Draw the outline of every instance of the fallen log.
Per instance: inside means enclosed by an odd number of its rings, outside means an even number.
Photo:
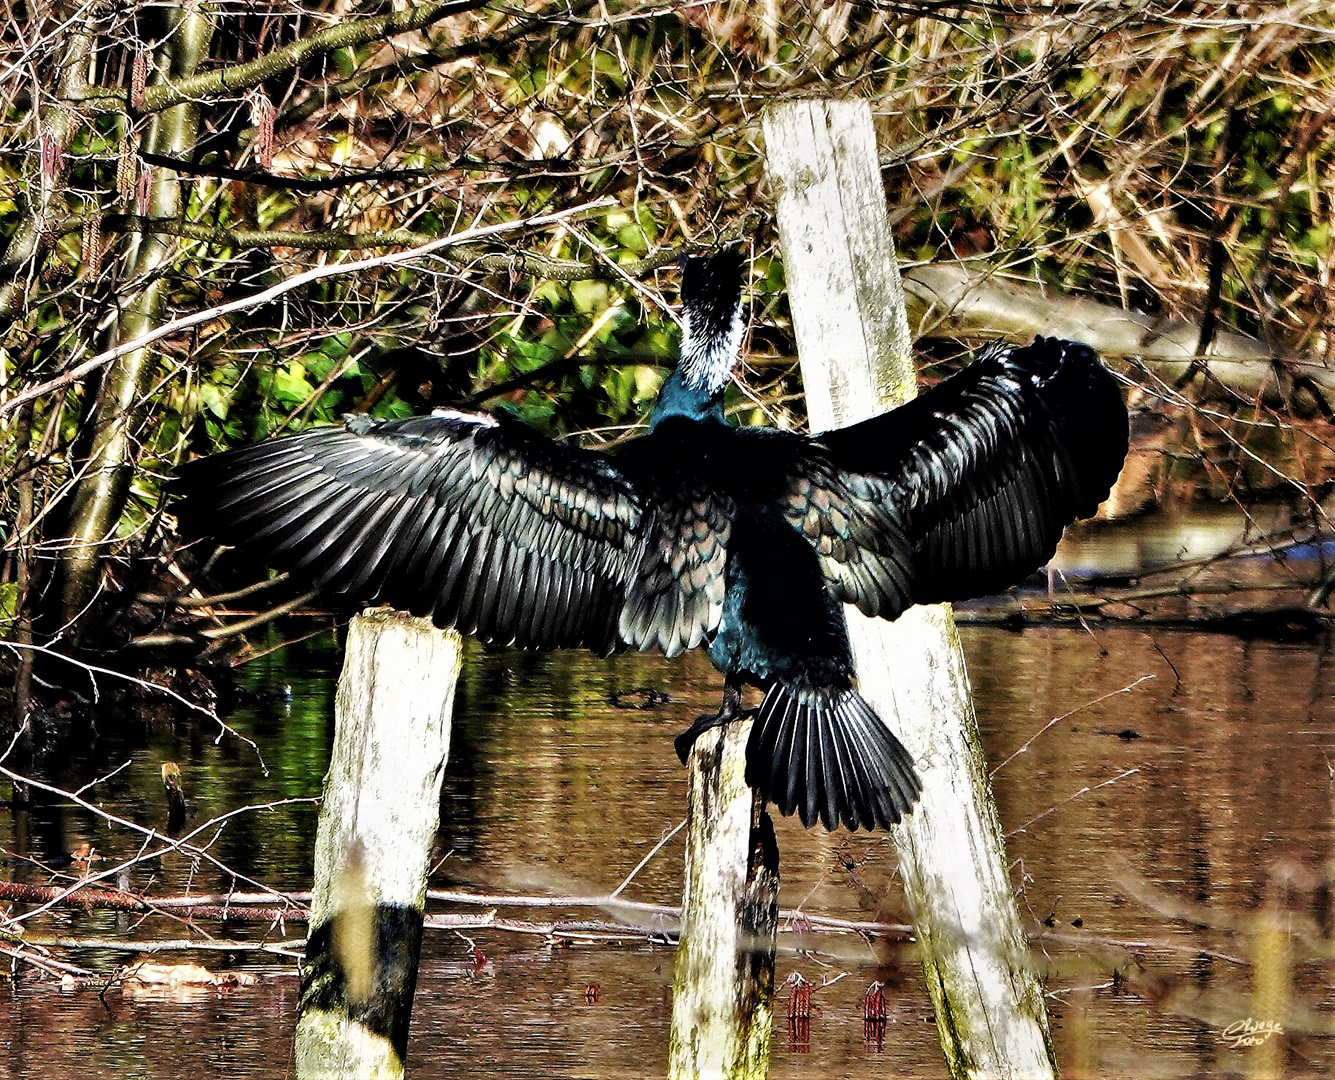
[[[933,263],[907,269],[902,280],[914,337],[1004,338],[1025,342],[1040,333],[1084,342],[1117,367],[1126,370],[1128,361],[1139,360],[1169,387],[1176,384],[1191,369],[1202,329],[1192,320],[1160,317],[1010,279],[994,269],[958,263]],[[1253,400],[1259,396],[1268,404],[1283,405],[1291,388],[1305,381],[1323,391],[1335,392],[1335,371],[1315,359],[1277,355],[1264,341],[1221,329],[1201,358],[1202,389],[1206,396]]]

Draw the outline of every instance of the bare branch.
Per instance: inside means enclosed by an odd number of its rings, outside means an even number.
[[[605,198],[553,213],[471,229],[449,236],[435,239],[411,249],[344,263],[320,266],[293,276],[261,292],[183,316],[156,326],[152,331],[96,355],[53,379],[22,391],[0,405],[0,418],[24,403],[76,382],[119,357],[148,345],[162,338],[200,324],[210,322],[225,315],[258,307],[309,283],[334,276],[355,273],[376,267],[399,265],[449,247],[525,228],[547,225],[614,204],[614,200]]]
[[[449,0],[442,3],[417,4],[379,16],[359,19],[343,19],[256,60],[229,66],[186,78],[165,81],[145,89],[140,103],[129,102],[124,93],[98,87],[70,94],[68,100],[109,109],[128,109],[137,115],[159,112],[183,103],[222,93],[236,94],[271,79],[313,57],[426,27],[451,15],[481,7],[482,0]]]

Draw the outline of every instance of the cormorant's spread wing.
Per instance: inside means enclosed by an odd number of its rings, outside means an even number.
[[[541,438],[520,425],[481,415],[440,412],[427,416],[379,423],[360,416],[339,427],[321,428],[190,463],[181,469],[184,526],[245,548],[332,593],[379,600],[489,641],[536,648],[585,647],[607,652],[618,645],[621,611],[640,559],[639,530],[645,511],[642,497],[604,454]]]
[[[963,370],[889,413],[811,438],[811,457],[790,480],[785,509],[790,521],[810,538],[835,593],[870,614],[893,618],[911,604],[963,599],[1005,589],[1049,560],[1067,523],[1093,514],[1116,480],[1128,447],[1127,413],[1115,380],[1086,346],[1040,337],[1024,348],[993,347]]]

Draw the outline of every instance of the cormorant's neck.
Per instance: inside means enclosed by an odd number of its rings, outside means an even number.
[[[648,424],[651,431],[663,420],[671,416],[679,416],[697,420],[711,419],[724,422],[723,389],[711,390],[708,386],[692,385],[683,374],[682,368],[678,367],[671,372],[660,389]]]
[[[725,248],[707,256],[692,256],[685,259],[682,288],[682,339],[679,364],[661,387],[650,421],[651,431],[663,419],[672,416],[723,421],[723,394],[739,358],[744,329],[742,302],[743,262],[737,248]]]

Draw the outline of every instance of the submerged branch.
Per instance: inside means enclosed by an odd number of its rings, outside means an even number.
[[[281,943],[253,942],[224,939],[203,939],[193,938],[160,940],[124,939],[106,937],[78,938],[26,934],[16,940],[27,946],[48,949],[116,951],[149,954],[168,952],[203,952],[258,953],[302,959],[305,938],[284,939]]]
[[[85,978],[95,975],[92,970],[62,961],[34,952],[32,948],[23,944],[12,946],[0,943],[0,955],[7,956],[13,960],[26,963],[60,979],[66,975]]]
[[[0,900],[24,903],[52,904],[84,910],[105,909],[145,914],[171,914],[203,919],[241,922],[302,923],[308,920],[310,892],[260,892],[158,897],[86,884],[50,886],[0,881]],[[675,921],[680,915],[680,907],[624,900],[614,895],[571,896],[542,896],[474,893],[455,890],[428,889],[427,900],[494,909],[475,916],[431,912],[427,917],[428,928],[491,927],[525,933],[568,934],[585,933],[664,936],[664,927],[623,922],[611,923],[585,920],[529,921],[496,917],[495,908],[556,909],[591,908],[654,916]],[[794,909],[780,909],[780,918],[789,924],[783,932],[823,932],[867,936],[895,940],[909,940],[913,930],[906,924],[846,919]]]
[[[303,907],[263,907],[222,904],[204,904],[178,905],[164,904],[157,899],[118,889],[97,888],[90,885],[48,886],[14,882],[0,882],[0,899],[13,902],[56,905],[86,911],[96,909],[111,910],[143,914],[184,910],[192,917],[212,920],[258,922],[277,924],[288,922],[305,923],[309,912]]]
[[[497,907],[625,907],[676,918],[680,910],[673,906],[610,901],[608,897],[557,897],[464,893],[452,890],[431,890],[428,897],[490,907],[475,914],[427,913],[423,929],[451,931],[481,929],[587,944],[614,944],[632,939],[671,947],[677,944],[675,929],[643,922],[595,920],[527,920],[497,916]],[[96,950],[131,953],[214,952],[300,958],[305,945],[303,937],[264,941],[209,938],[144,939],[107,937],[78,938],[58,935],[18,934],[0,929],[0,954],[30,963],[53,975],[92,976],[94,972],[51,956],[49,950]],[[86,910],[102,907],[143,914],[185,912],[189,917],[233,922],[306,923],[305,907],[275,908],[269,905],[310,899],[308,893],[243,893],[149,898],[122,891],[90,888],[63,900],[61,905]],[[1107,935],[1055,930],[1041,923],[1026,931],[1031,943],[1055,942],[1079,952],[1100,953],[1115,949],[1132,955],[1150,950],[1212,956],[1236,965],[1248,964],[1247,958],[1172,937],[1130,939]],[[1254,913],[1204,912],[1123,872],[1116,880],[1134,899],[1169,918],[1219,928],[1227,934],[1254,930]],[[913,942],[911,927],[904,924],[850,920],[792,909],[781,910],[780,934],[851,933],[864,938],[906,944]],[[1331,949],[1308,919],[1295,929],[1309,955],[1328,957]],[[21,903],[56,888],[0,882],[0,899]]]

